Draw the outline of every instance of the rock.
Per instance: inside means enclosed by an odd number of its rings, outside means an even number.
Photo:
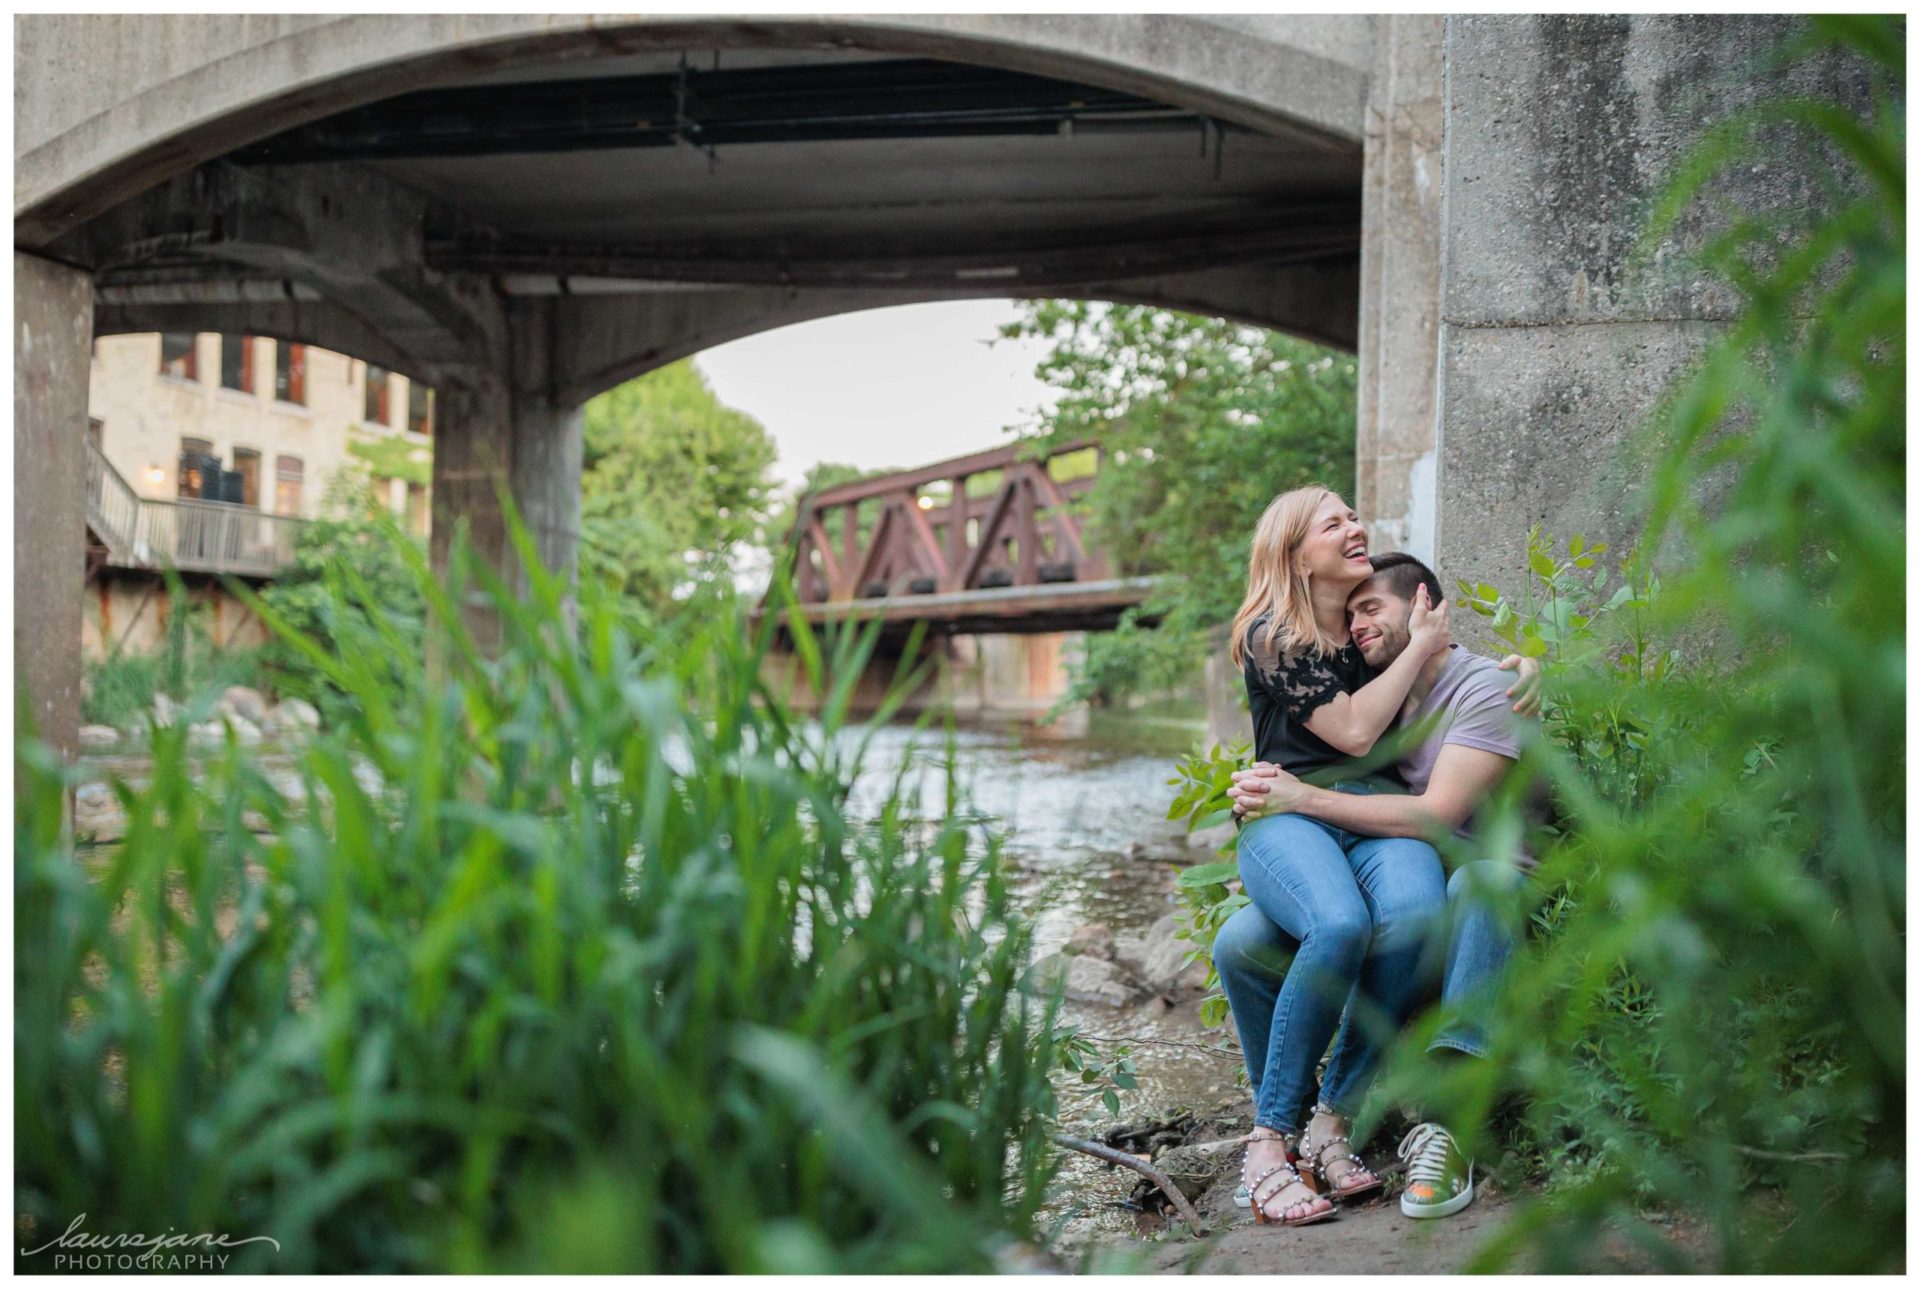
[[[120,742],[120,732],[109,726],[96,724],[87,724],[80,727],[78,734],[79,745],[84,749],[96,750],[114,747]]]
[[[168,695],[158,692],[154,697],[150,717],[151,724],[156,728],[171,727],[179,717],[180,709]]]
[[[320,724],[320,715],[312,704],[297,698],[286,698],[274,707],[269,715],[269,725],[278,732],[293,734],[316,731]]]
[[[1187,844],[1192,849],[1204,851],[1210,854],[1217,852],[1235,838],[1236,831],[1231,821],[1216,826],[1191,832],[1187,838]]]
[[[258,745],[262,741],[263,733],[259,726],[244,716],[235,714],[228,717],[228,723],[232,728],[238,742],[244,746]]]
[[[1127,844],[1123,849],[1122,853],[1124,857],[1130,860],[1138,860],[1147,857],[1147,848],[1143,843],[1136,841]]]
[[[1138,989],[1112,962],[1081,955],[1053,954],[1036,962],[1031,969],[1033,981],[1044,988],[1064,987],[1064,996],[1070,1000],[1122,1007],[1134,1002],[1139,995]]]
[[[1152,1164],[1169,1178],[1189,1200],[1197,1200],[1223,1177],[1235,1173],[1242,1160],[1242,1150],[1237,1146],[1233,1149],[1219,1149],[1211,1150],[1196,1146],[1178,1146],[1167,1150],[1152,1159]]]
[[[91,782],[80,785],[75,791],[75,805],[82,808],[99,808],[113,803],[113,796],[110,786],[104,782]]]
[[[188,733],[189,744],[199,746],[217,746],[225,744],[226,730],[222,723],[210,720],[190,725]]]
[[[1186,958],[1196,947],[1189,941],[1178,936],[1178,918],[1170,913],[1159,919],[1142,936],[1122,936],[1114,939],[1113,958],[1136,977],[1150,992],[1161,993],[1203,985],[1207,972],[1205,961],[1187,963]]]
[[[269,705],[263,695],[257,690],[244,686],[232,686],[225,690],[217,705],[217,709],[224,714],[240,717],[257,727],[263,724],[268,717]]]
[[[1095,923],[1079,927],[1070,936],[1062,952],[1068,955],[1082,955],[1111,961],[1113,955],[1113,939],[1110,927],[1104,923]]]

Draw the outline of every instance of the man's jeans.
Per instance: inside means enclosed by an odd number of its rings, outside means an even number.
[[[1424,841],[1362,837],[1305,816],[1287,814],[1260,818],[1242,829],[1237,847],[1242,885],[1253,903],[1230,918],[1216,936],[1212,954],[1231,1008],[1255,1090],[1255,1123],[1289,1133],[1303,1126],[1302,1110],[1311,1107],[1316,1065],[1339,1024],[1342,1032],[1320,1099],[1351,1116],[1375,1067],[1383,1037],[1395,1034],[1431,987],[1438,955],[1424,952],[1444,914],[1445,882],[1437,851]],[[1366,790],[1362,785],[1341,785],[1341,790]]]
[[[1217,933],[1212,955],[1236,1022],[1256,1098],[1256,1121],[1290,1131],[1310,1112],[1309,1079],[1279,1083],[1270,1092],[1264,1078],[1276,1048],[1273,1018],[1293,961],[1303,948],[1300,937],[1275,924],[1258,902],[1233,914]],[[1486,1054],[1485,1010],[1516,940],[1503,910],[1523,875],[1510,863],[1477,860],[1460,867],[1445,883],[1447,921],[1450,925],[1442,997],[1445,1020],[1428,1049],[1449,1048],[1478,1056]],[[1341,1028],[1322,1099],[1344,1114],[1352,1114],[1383,1048],[1418,1004],[1432,993],[1432,957],[1404,944],[1389,957],[1414,987],[1409,994],[1391,990],[1385,1004],[1376,995],[1369,1011],[1377,1023],[1355,1025],[1350,1011]],[[1327,1040],[1323,1037],[1308,1059],[1308,1074]],[[1241,863],[1245,885],[1248,854],[1243,840]],[[1431,947],[1432,937],[1421,933],[1422,948]],[[1383,1024],[1397,1013],[1390,1030]]]
[[[1515,946],[1517,937],[1509,918],[1515,890],[1524,882],[1524,875],[1514,863],[1479,859],[1456,868],[1446,884],[1450,932],[1442,997],[1443,1023],[1427,1049],[1449,1048],[1478,1057],[1485,1056],[1488,1047],[1486,1017],[1501,974]]]

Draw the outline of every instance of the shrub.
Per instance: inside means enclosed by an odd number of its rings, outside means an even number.
[[[354,696],[298,641],[312,642],[328,657],[356,656],[380,673],[382,687],[399,693],[407,688],[406,673],[419,668],[426,642],[426,599],[415,571],[425,546],[422,540],[404,531],[363,481],[343,472],[329,491],[324,514],[301,527],[291,563],[260,593],[259,600],[288,631],[267,644],[262,658],[276,688],[314,703],[330,723],[345,718]]]
[[[63,774],[44,746],[22,737],[16,853],[16,1208],[32,1248],[84,1211],[91,1233],[211,1231],[278,1240],[234,1249],[229,1270],[951,1271],[988,1269],[994,1240],[1027,1232],[1049,1175],[1051,1016],[1020,984],[1030,944],[994,839],[971,826],[950,785],[942,819],[916,819],[917,785],[896,782],[870,820],[843,809],[868,729],[844,723],[851,683],[873,639],[797,643],[813,683],[837,676],[817,725],[792,721],[758,679],[771,625],[750,634],[737,609],[687,619],[651,641],[631,637],[604,597],[588,593],[576,635],[561,628],[563,584],[539,573],[522,601],[459,551],[446,586],[407,551],[439,675],[298,633],[269,601],[258,605],[284,644],[350,702],[296,762],[304,790],[290,800],[237,745],[192,777],[181,730],[158,732],[149,786],[116,786],[129,820],[124,846],[77,859],[61,835]],[[470,577],[483,581],[505,643],[484,657],[459,621]],[[351,599],[331,580],[332,621],[357,613],[389,651],[405,639],[374,596]]]
[[[82,710],[85,721],[127,729],[143,725],[157,694],[163,693],[186,705],[235,685],[258,687],[263,683],[267,666],[262,648],[222,648],[214,645],[206,624],[207,606],[191,600],[177,577],[167,581],[168,609],[167,630],[162,649],[150,654],[131,654],[116,650],[105,659],[89,661],[86,667],[87,685]]]

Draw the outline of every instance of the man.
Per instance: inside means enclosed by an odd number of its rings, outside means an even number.
[[[1235,773],[1231,794],[1241,819],[1280,812],[1300,813],[1366,836],[1435,838],[1450,831],[1471,840],[1468,822],[1514,766],[1526,735],[1512,708],[1501,666],[1456,646],[1430,657],[1409,692],[1399,726],[1413,742],[1397,765],[1409,794],[1337,792],[1308,785],[1267,762]],[[1512,949],[1512,936],[1497,908],[1499,894],[1510,890],[1529,861],[1516,847],[1510,858],[1482,858],[1459,866],[1448,881],[1450,938],[1441,997],[1449,1018],[1428,1049],[1484,1057],[1487,1038],[1477,1014]],[[1407,648],[1414,595],[1424,585],[1430,604],[1441,604],[1444,593],[1434,572],[1410,555],[1396,553],[1374,559],[1375,575],[1355,589],[1348,602],[1352,639],[1376,672],[1391,664]],[[1419,1124],[1400,1145],[1409,1180],[1400,1205],[1408,1217],[1444,1217],[1464,1209],[1474,1198],[1474,1168],[1443,1124]]]

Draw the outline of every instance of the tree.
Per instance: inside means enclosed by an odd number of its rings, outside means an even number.
[[[621,592],[634,606],[652,617],[668,612],[695,579],[728,576],[741,546],[760,536],[770,498],[774,443],[759,421],[720,402],[691,362],[682,360],[596,397],[585,409],[582,523],[580,563],[582,578],[597,578]]]
[[[1043,443],[1098,439],[1105,451],[1098,480],[1086,499],[1091,539],[1112,558],[1119,574],[1166,574],[1152,598],[1111,633],[1090,637],[1085,655],[1074,664],[1074,698],[1098,700],[1170,689],[1197,679],[1210,630],[1229,621],[1244,592],[1249,539],[1263,509],[1277,493],[1316,479],[1351,499],[1357,374],[1352,356],[1262,329],[1150,307],[1050,300],[1022,304],[1022,319],[1001,329],[1005,338],[1040,338],[1052,345],[1036,372],[1062,395],[1037,428]],[[1153,615],[1161,619],[1156,632],[1139,625]]]
[[[403,531],[383,505],[363,471],[350,469],[339,472],[328,486],[321,516],[299,527],[292,560],[258,596],[262,602],[286,627],[318,644],[328,655],[361,657],[398,692],[405,669],[418,666],[424,650],[426,602],[406,553],[409,545],[424,557],[424,541]],[[277,688],[314,702],[332,721],[345,697],[308,656],[276,632],[264,649],[265,660]]]

